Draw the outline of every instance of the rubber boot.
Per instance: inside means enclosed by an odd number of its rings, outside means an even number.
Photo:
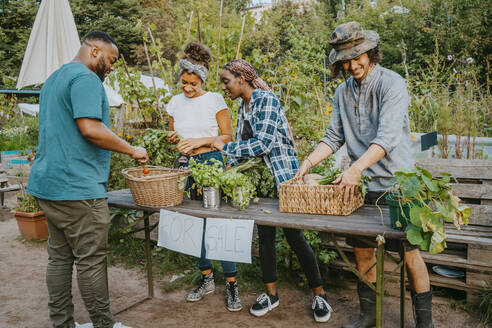
[[[418,294],[412,291],[411,290],[414,314],[414,318],[416,323],[416,328],[434,328],[432,320],[432,289],[430,291]]]
[[[376,292],[374,291],[364,283],[359,281],[357,288],[359,297],[360,307],[360,315],[359,319],[355,322],[351,324],[342,326],[345,328],[370,328],[376,326]]]

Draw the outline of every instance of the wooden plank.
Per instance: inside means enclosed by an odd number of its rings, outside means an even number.
[[[20,185],[18,184],[14,184],[16,185],[10,185],[6,187],[0,188],[0,192],[2,193],[5,192],[16,191],[20,189]]]
[[[425,169],[435,176],[439,176],[441,172],[451,173],[457,178],[469,179],[492,180],[492,161],[488,160],[475,160],[453,159],[416,159],[416,165]]]
[[[484,272],[488,272],[492,273],[492,265],[486,261],[484,262],[478,260],[474,260],[470,261],[470,259],[466,251],[457,251],[450,252],[446,249],[443,253],[435,254],[431,254],[427,252],[420,252],[423,259],[424,259],[425,263],[438,265],[453,266],[462,268],[467,269],[471,269]],[[353,248],[346,244],[344,240],[339,240],[338,243],[341,249],[345,252],[349,253],[353,253]],[[328,242],[326,248],[333,250],[335,250],[335,248],[331,242]],[[396,258],[399,258],[399,254],[397,252],[387,251]],[[387,266],[385,263],[385,267]]]
[[[472,214],[470,215],[469,222],[470,225],[491,226],[492,226],[492,205],[467,204],[466,205],[472,210]]]
[[[479,291],[483,289],[483,287],[480,283],[480,277],[472,276],[473,279],[470,284],[462,280],[454,278],[450,278],[438,275],[432,272],[429,272],[429,278],[432,285],[466,291],[467,292],[474,292]],[[391,270],[394,266],[391,260],[386,260],[385,263],[385,279],[389,279],[399,281],[399,272],[396,272],[391,275],[390,276]],[[348,266],[341,260],[335,260],[329,264],[334,267],[349,271]],[[479,285],[475,285],[471,284],[476,282],[478,281]],[[386,265],[388,265],[390,269],[387,270]]]
[[[482,199],[481,202],[482,205],[492,205],[492,200],[490,199]],[[488,186],[492,186],[492,180],[485,180],[484,179],[483,184]]]
[[[461,183],[459,184],[452,184],[452,190],[455,195],[461,198],[483,199],[492,200],[492,184],[473,184]]]
[[[467,255],[468,263],[472,264],[485,265],[492,267],[492,247],[488,246],[484,246],[473,244],[469,244],[468,246]]]
[[[492,245],[492,239],[490,238],[486,238],[471,236],[457,234],[453,234],[447,233],[446,235],[446,239],[448,242],[452,242],[470,244],[472,243],[478,245],[484,245],[488,246]]]
[[[492,277],[489,273],[481,273],[469,271],[467,271],[466,274],[466,284],[472,288],[477,289],[482,289],[487,287]]]

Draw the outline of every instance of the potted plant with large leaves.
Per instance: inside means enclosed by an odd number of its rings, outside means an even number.
[[[469,207],[460,204],[460,199],[452,193],[451,184],[452,176],[446,173],[441,173],[442,178],[435,178],[426,169],[418,168],[407,170],[402,170],[395,172],[394,183],[385,199],[390,207],[390,215],[393,227],[405,230],[408,241],[414,245],[419,245],[421,249],[433,254],[442,252],[446,247],[445,223],[453,223],[457,229],[467,224],[471,211]]]
[[[24,187],[21,183],[21,189],[17,196],[17,207],[11,212],[14,216],[16,218],[19,229],[23,238],[27,240],[36,239],[47,239],[49,235],[46,219],[44,212],[39,208],[36,200],[33,196],[26,192]]]

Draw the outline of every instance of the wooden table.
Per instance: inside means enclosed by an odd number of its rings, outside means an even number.
[[[385,239],[394,239],[403,241],[406,233],[391,228],[389,217],[389,209],[385,206],[378,207],[367,205],[362,207],[349,216],[341,216],[279,213],[278,201],[271,199],[261,199],[258,203],[252,204],[245,210],[241,211],[226,204],[222,204],[221,208],[217,210],[203,208],[200,201],[186,200],[179,206],[166,208],[166,210],[174,211],[184,214],[202,218],[225,218],[254,220],[256,224],[262,225],[320,231],[329,233],[333,242],[345,263],[350,267],[353,272],[371,288],[376,291],[377,323],[378,328],[383,328],[384,264],[384,249]],[[353,266],[337,243],[335,235],[353,235],[374,238],[374,247],[377,248],[376,262],[377,276],[376,286],[365,279]],[[129,189],[108,192],[108,204],[112,207],[140,210],[144,212],[144,223],[147,264],[148,296],[143,300],[153,298],[153,288],[152,265],[150,249],[150,235],[149,214],[159,212],[159,208],[149,208],[136,205]],[[401,252],[401,259],[392,258],[398,264],[395,270],[400,270],[400,327],[405,327],[405,261],[404,252]]]

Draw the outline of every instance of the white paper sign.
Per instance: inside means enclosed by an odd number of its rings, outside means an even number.
[[[197,257],[201,257],[201,250],[203,231],[203,219],[161,209],[160,212],[160,216],[158,236],[158,246],[164,247],[171,250],[183,253]]]
[[[225,219],[207,218],[205,234],[205,240],[206,258],[210,259],[230,261],[234,262],[251,263],[251,248],[254,220],[244,220],[234,219],[236,220]]]

